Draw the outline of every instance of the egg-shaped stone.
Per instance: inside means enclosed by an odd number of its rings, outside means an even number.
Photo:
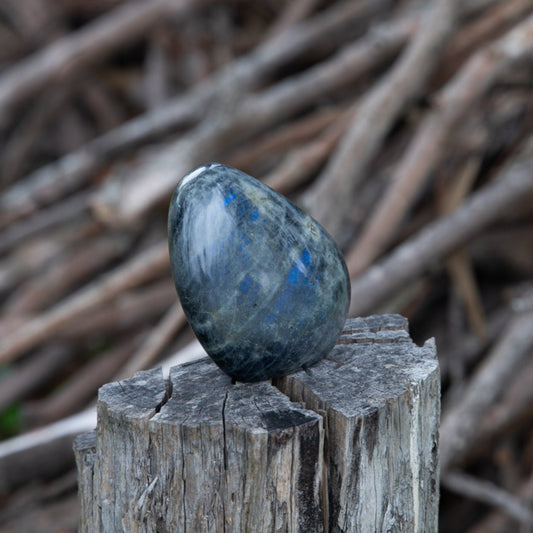
[[[284,197],[252,177],[240,171],[218,163],[199,166],[180,181],[171,200],[168,221],[169,250],[174,281],[183,309],[192,328],[208,354],[223,371],[237,381],[253,382],[281,376],[312,366],[326,356],[333,347],[344,324],[350,300],[350,281],[342,255],[332,238],[317,222]]]

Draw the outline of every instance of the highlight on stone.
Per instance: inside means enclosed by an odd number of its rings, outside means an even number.
[[[174,281],[184,311],[193,330],[208,354],[223,371],[237,381],[252,382],[283,376],[312,366],[325,357],[333,347],[344,325],[350,301],[350,280],[341,252],[329,234],[313,219],[284,197],[249,175],[223,164],[211,163],[199,167],[183,177],[176,188],[170,204],[168,222],[169,251]]]

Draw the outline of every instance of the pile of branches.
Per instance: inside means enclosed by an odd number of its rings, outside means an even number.
[[[415,339],[436,336],[443,381],[441,444],[442,531],[499,532],[533,524],[533,454],[533,154],[533,2],[529,0],[396,0],[249,2],[201,0],[153,0],[149,2],[58,0],[3,0],[0,13],[0,438],[0,495],[0,521],[7,531],[39,531],[75,530],[77,515],[71,437],[95,424],[92,406],[99,385],[160,363],[170,364],[201,354],[179,306],[171,280],[166,239],[166,212],[172,190],[183,175],[202,163],[217,161],[246,171],[292,199],[326,227],[343,249],[352,281],[351,316],[396,311],[408,316]]]

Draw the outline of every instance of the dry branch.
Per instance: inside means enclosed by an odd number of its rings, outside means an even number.
[[[486,505],[507,507],[507,514],[520,518],[521,503],[531,499],[533,453],[530,342],[515,326],[533,309],[526,294],[533,275],[532,221],[533,115],[529,36],[532,0],[436,0],[426,3],[415,0],[339,0],[326,4],[312,0],[265,4],[175,0],[148,2],[63,0],[49,10],[47,0],[9,0],[0,21],[0,134],[0,359],[0,415],[0,439],[13,411],[25,426],[56,418],[90,402],[97,383],[155,364],[168,366],[207,355],[184,322],[170,275],[164,234],[167,198],[178,180],[194,166],[213,159],[240,168],[293,198],[316,201],[320,210],[345,223],[338,241],[344,250],[352,251],[370,213],[392,196],[387,222],[370,242],[374,257],[388,250],[381,263],[353,278],[352,315],[394,309],[409,317],[416,338],[437,337],[447,419],[443,427],[444,482],[461,500],[444,491],[439,531],[452,533],[468,522],[484,532],[516,530],[515,519],[487,512]],[[0,492],[71,465],[71,435],[53,438],[55,424],[25,438],[0,443]],[[159,15],[135,22],[129,35],[126,18],[103,40],[83,43],[83,37],[128,13],[150,10],[171,13],[175,6],[177,17]],[[337,190],[324,183],[352,133],[357,144],[344,160],[348,170]],[[88,54],[64,66],[65,77],[56,74],[76,52],[63,47],[77,42]],[[13,512],[15,497],[0,498],[0,521]],[[522,342],[508,359],[495,355],[514,340]],[[45,483],[22,489],[19,494],[39,494],[42,505]],[[20,95],[4,93],[6,82],[21,83]],[[471,425],[465,430],[453,421],[458,412]],[[24,70],[39,58],[48,58],[31,73]],[[493,369],[493,381],[482,379],[486,365]],[[453,8],[435,24],[428,17]],[[398,195],[403,172],[411,181]],[[358,251],[355,259],[373,262]],[[51,58],[50,51],[59,49],[63,55]],[[101,221],[120,226],[114,232]],[[176,353],[159,363],[164,352]],[[441,41],[439,49],[423,48]]]
[[[139,219],[158,202],[169,196],[179,177],[184,175],[196,166],[206,161],[216,159],[221,153],[262,130],[307,108],[336,88],[356,80],[364,73],[391,57],[415,30],[416,23],[412,17],[387,26],[387,31],[377,29],[366,38],[345,47],[332,58],[309,69],[302,74],[287,79],[256,95],[251,95],[242,100],[239,93],[232,96],[218,116],[203,122],[190,133],[164,147],[132,168],[122,169],[118,176],[112,176],[94,202],[94,207],[99,217],[111,224],[123,225]]]
[[[0,494],[4,495],[11,490],[25,483],[44,477],[48,477],[64,472],[65,468],[73,464],[72,443],[75,436],[82,432],[88,431],[96,426],[96,412],[93,407],[82,412],[67,418],[0,443]]]
[[[468,530],[468,533],[507,533],[516,529],[516,523],[508,514],[504,514],[498,511],[494,511],[486,516],[486,517],[473,527]],[[533,476],[531,476],[519,487],[518,494],[521,501],[527,502],[531,502],[533,498]],[[523,531],[528,533],[528,526],[524,526]]]
[[[529,510],[527,506],[510,494],[491,483],[484,480],[479,480],[462,472],[452,471],[445,474],[442,479],[442,484],[448,489],[463,495],[480,501],[487,504],[498,508],[519,522],[525,525],[533,526],[533,512]]]
[[[504,334],[472,378],[460,403],[447,412],[443,413],[441,428],[440,457],[441,469],[445,472],[461,461],[469,447],[477,440],[477,431],[483,416],[489,407],[503,392],[517,372],[519,372],[533,349],[533,313],[529,312],[517,316],[506,329]]]
[[[480,47],[492,39],[499,37],[502,32],[506,32],[511,24],[519,23],[522,20],[533,10],[533,6],[529,0],[510,0],[512,1],[498,2],[478,19],[476,19],[457,33],[447,48],[443,57],[443,66],[444,76],[448,76],[447,72],[456,70],[458,64],[461,64],[461,59],[471,53],[475,53],[476,49]]]
[[[436,56],[454,27],[459,4],[458,0],[436,0],[426,14],[418,32],[391,72],[385,75],[375,87],[363,98],[353,119],[352,125],[341,143],[332,155],[328,164],[317,180],[304,195],[303,204],[316,219],[323,224],[334,237],[338,237],[353,200],[353,195],[360,183],[369,164],[375,157],[392,125],[408,103],[421,94],[427,79],[437,65]]]
[[[391,180],[391,185],[367,222],[360,238],[348,256],[347,262],[351,275],[357,276],[374,260],[390,241],[404,216],[424,182],[442,159],[448,141],[456,127],[502,72],[509,68],[512,63],[532,53],[533,49],[533,17],[530,17],[490,47],[483,49],[471,58],[465,66],[442,90],[436,99],[435,109],[418,129],[416,136]]]
[[[152,331],[142,345],[129,360],[127,364],[116,375],[116,379],[118,380],[133,376],[137,372],[148,368],[152,365],[156,358],[175,335],[179,329],[185,325],[186,321],[184,312],[179,304],[173,304],[156,327]]]
[[[79,371],[63,383],[58,389],[48,396],[46,400],[31,404],[25,408],[25,417],[35,425],[41,426],[69,416],[87,405],[96,394],[99,388],[111,380],[118,370],[127,362],[131,355],[139,346],[142,340],[143,333],[138,334],[105,351],[82,367]]]
[[[4,377],[0,382],[0,413],[11,404],[17,402],[58,374],[73,357],[73,351],[66,346],[59,344],[53,344],[35,352],[30,359],[26,361],[11,373]]]
[[[272,171],[263,178],[265,184],[284,194],[288,194],[307,180],[317,170],[318,170],[342,136],[348,126],[348,119],[351,113],[347,112],[348,117],[339,118],[336,123],[329,127],[313,141],[302,147],[294,150],[288,154],[280,164]]]
[[[28,161],[31,160],[31,149],[39,137],[43,135],[43,130],[46,125],[59,110],[64,103],[67,95],[66,91],[56,90],[48,90],[39,98],[31,110],[27,117],[23,118],[8,142],[7,142],[2,155],[2,164],[0,170],[0,183],[5,186],[17,180],[27,168]]]
[[[319,16],[293,27],[291,31],[276,35],[248,54],[235,60],[228,65],[182,95],[151,111],[133,119],[88,143],[77,150],[34,172],[0,197],[0,227],[32,212],[40,206],[50,203],[83,186],[91,175],[118,153],[171,130],[195,123],[203,117],[207,107],[214,108],[221,95],[245,93],[260,83],[269,73],[302,54],[318,42],[336,41],[334,35],[343,33],[359,19],[362,23],[386,7],[387,1],[366,0],[362,2],[348,2],[333,6]]]
[[[479,292],[469,257],[464,251],[460,250],[447,258],[446,266],[455,288],[465,308],[469,321],[470,326],[480,339],[487,339],[489,335]],[[442,214],[448,214],[459,206],[472,188],[480,167],[480,157],[470,157],[455,177],[450,180],[449,192],[442,192],[440,198],[440,209]]]
[[[144,34],[148,28],[160,22],[170,15],[175,16],[191,8],[195,3],[188,0],[154,0],[148,3],[142,2],[128,3],[118,7],[115,10],[76,32],[57,41],[19,63],[3,74],[0,80],[0,127],[5,121],[9,108],[40,90],[48,84],[64,83],[90,64],[103,58],[127,42],[131,42]]]
[[[440,345],[440,366],[442,379],[450,379],[451,381],[446,397],[446,401],[453,401],[456,392],[460,395],[462,391],[464,377],[467,372],[467,367],[471,366],[481,358],[483,352],[498,339],[510,319],[512,312],[508,307],[502,307],[488,316],[487,327],[489,338],[481,338],[472,332],[468,331],[463,334],[453,331],[453,335],[451,334],[453,326],[450,324],[446,329],[451,332],[446,339],[450,341],[450,345],[444,348]]]
[[[64,257],[60,257],[60,261],[51,264],[41,275],[37,276],[13,292],[11,298],[6,302],[4,311],[9,315],[29,315],[45,308],[59,300],[73,288],[95,275],[111,262],[124,255],[130,247],[132,239],[127,235],[107,235],[91,242],[86,240],[82,246],[78,246]]]
[[[75,218],[84,213],[88,207],[91,194],[90,191],[84,191],[70,196],[67,201],[58,203],[46,209],[41,210],[25,220],[9,225],[0,236],[0,253],[4,253],[22,240],[29,238]],[[30,197],[22,199],[20,214],[24,213],[28,214],[35,211],[37,207],[32,198]],[[5,220],[3,214],[0,214],[0,227],[11,222],[9,215]],[[5,197],[0,197],[0,201]]]
[[[464,463],[470,463],[474,460],[484,456],[495,444],[507,435],[512,434],[517,428],[525,426],[529,427],[533,419],[533,362],[528,362],[514,378],[505,391],[501,400],[495,405],[488,409],[479,424],[475,442],[483,444],[469,448]]]
[[[269,30],[269,36],[277,36],[291,29],[299,21],[306,18],[316,7],[317,0],[298,0],[291,2],[286,6],[285,6],[277,20],[271,26]]]
[[[305,142],[309,142],[326,128],[340,119],[347,111],[346,106],[341,105],[330,108],[322,109],[303,118],[294,120],[291,124],[277,129],[262,136],[254,143],[238,149],[228,157],[225,163],[247,172],[250,167],[259,165],[263,160],[278,156],[294,146]]]
[[[104,307],[95,307],[92,311],[88,311],[82,315],[78,319],[74,319],[69,323],[69,327],[58,332],[58,336],[68,342],[76,341],[93,336],[110,336],[133,330],[143,325],[153,324],[176,300],[176,293],[172,280],[164,278],[141,288],[130,290],[116,297],[113,301],[107,302]]]
[[[533,181],[530,176],[530,170],[533,160],[532,155],[525,155],[507,167],[495,181],[478,192],[449,216],[436,222],[430,224],[418,234],[392,251],[383,261],[368,269],[364,274],[352,281],[350,315],[362,315],[374,310],[385,301],[423,273],[432,265],[443,259],[450,253],[468,242],[481,231],[500,219],[516,206],[533,196]]]
[[[84,288],[66,299],[47,312],[33,319],[0,341],[0,363],[4,363],[15,358],[25,351],[56,334],[61,329],[82,314],[113,299],[122,292],[138,285],[169,269],[168,251],[166,243],[152,247],[132,260]]]

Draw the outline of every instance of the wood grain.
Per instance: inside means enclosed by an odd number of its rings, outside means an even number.
[[[348,320],[342,335],[328,358],[308,371],[299,372],[271,383],[234,384],[207,358],[172,368],[167,380],[158,369],[138,373],[129,379],[104,385],[99,392],[97,429],[93,447],[90,433],[74,442],[80,480],[82,519],[80,531],[193,531],[197,532],[234,531],[338,532],[359,531],[436,531],[438,506],[438,426],[440,407],[439,371],[432,340],[419,348],[410,341],[406,320],[396,314]]]

